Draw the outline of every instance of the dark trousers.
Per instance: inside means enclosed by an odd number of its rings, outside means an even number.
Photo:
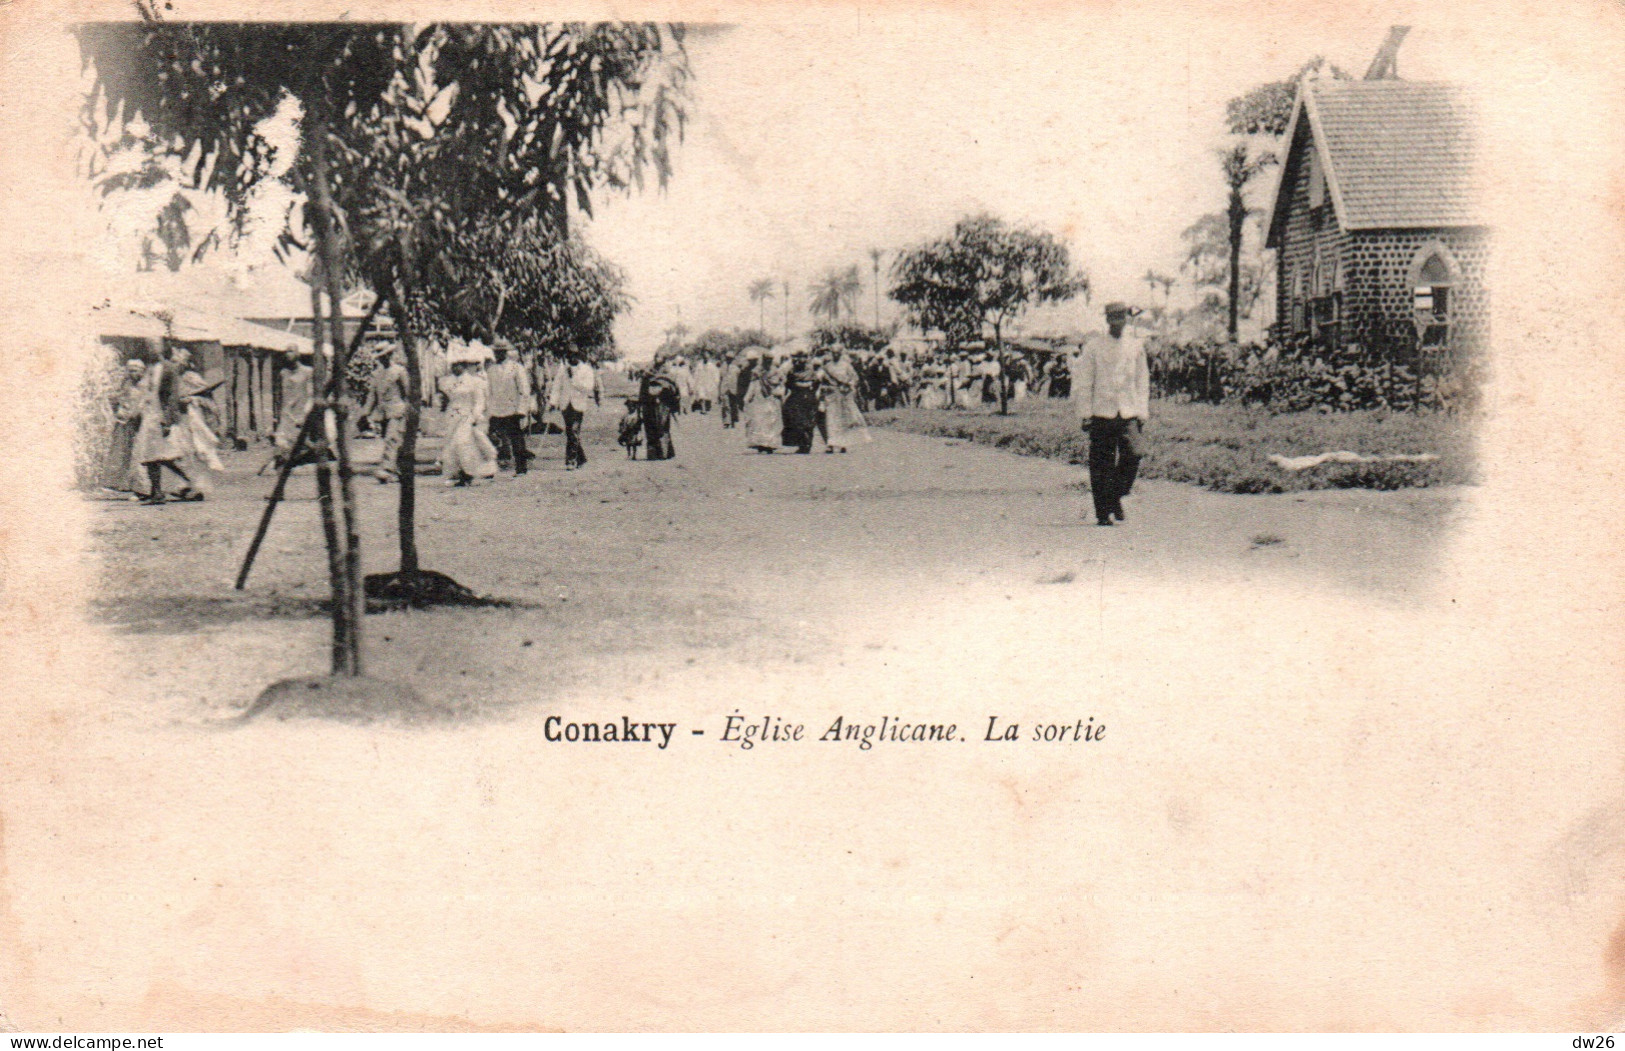
[[[526,473],[530,456],[526,443],[521,415],[495,416],[490,418],[489,436],[497,451],[499,461],[511,461],[516,474]]]
[[[1105,519],[1120,508],[1120,500],[1131,491],[1144,450],[1143,421],[1136,418],[1113,418],[1091,417],[1088,426],[1090,439],[1088,459],[1091,493],[1097,519]]]
[[[584,414],[581,410],[567,407],[562,410],[565,433],[565,461],[567,467],[583,466],[587,461],[580,439],[580,429]]]
[[[667,407],[651,397],[643,401],[641,408],[646,442],[645,459],[650,460],[665,460],[674,458],[674,449],[670,434],[671,413]]]

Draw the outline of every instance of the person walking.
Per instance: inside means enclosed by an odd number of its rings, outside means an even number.
[[[280,389],[280,410],[273,438],[275,454],[274,462],[279,465],[289,456],[306,419],[313,407],[313,368],[314,354],[302,352],[284,357]],[[315,462],[308,448],[301,453],[300,463]]]
[[[825,421],[826,452],[846,453],[854,441],[867,443],[870,439],[857,399],[860,377],[845,353],[838,347],[831,351],[830,357],[823,365],[821,377],[821,397]]]
[[[565,467],[570,470],[585,466],[587,461],[580,437],[580,429],[588,403],[598,405],[601,401],[601,390],[596,371],[574,347],[566,353],[566,358],[553,385],[552,406],[560,410],[564,423],[566,444]]]
[[[126,361],[120,373],[120,387],[111,400],[113,426],[109,441],[109,451],[102,464],[100,483],[103,488],[120,493],[144,495],[145,476],[138,476],[132,454],[141,415],[142,382],[147,367],[143,359],[133,358]]]
[[[376,431],[384,439],[380,456],[371,473],[381,484],[396,480],[398,473],[398,462],[407,403],[407,373],[401,358],[401,351],[392,351],[370,377],[367,406]]]
[[[177,403],[176,422],[170,433],[182,460],[191,470],[193,478],[192,486],[199,499],[213,489],[212,473],[223,473],[224,466],[218,455],[218,439],[210,425],[209,418],[217,413],[212,394],[222,383],[209,384],[198,369],[191,353],[185,346],[177,345],[172,350],[170,364],[177,378],[175,393]]]
[[[761,454],[773,454],[778,448],[782,439],[783,425],[781,406],[773,376],[774,370],[771,356],[752,351],[747,354],[746,363],[741,373],[741,382],[745,385],[742,406],[747,447]]]
[[[791,365],[782,387],[783,392],[782,413],[783,421],[782,444],[795,448],[798,454],[810,453],[818,428],[819,417],[818,377],[806,354],[797,353],[792,356]]]
[[[717,386],[717,402],[724,429],[732,429],[740,419],[740,379],[741,367],[737,353],[728,353],[718,371]]]
[[[496,450],[480,426],[486,415],[486,382],[478,373],[476,363],[463,359],[452,361],[450,378],[446,385],[446,430],[441,459],[441,471],[447,485],[467,486],[480,479],[493,478],[496,472]]]
[[[522,422],[531,404],[532,394],[528,372],[515,358],[512,347],[505,340],[498,340],[493,347],[494,362],[487,371],[489,390],[488,410],[491,415],[489,427],[490,438],[498,453],[499,468],[505,461],[511,465],[516,477],[526,475],[530,458]]]
[[[175,496],[181,500],[203,499],[194,489],[192,479],[178,463],[185,452],[175,431],[179,423],[182,409],[177,392],[177,380],[167,360],[159,359],[148,368],[143,379],[139,402],[140,421],[132,446],[132,460],[142,466],[147,476],[148,494],[139,502],[149,505],[160,505],[166,502],[161,472],[167,469],[180,478],[183,486]]]
[[[676,456],[670,433],[672,418],[679,410],[681,397],[679,385],[669,374],[669,364],[657,360],[641,377],[639,389],[639,410],[645,430],[645,460],[669,460]]]
[[[1135,312],[1122,302],[1110,302],[1103,308],[1109,332],[1093,335],[1085,341],[1071,368],[1072,392],[1082,428],[1089,433],[1089,467],[1091,494],[1097,525],[1110,526],[1125,519],[1122,500],[1132,489],[1143,454],[1143,427],[1149,411],[1149,370],[1144,344],[1138,336],[1125,332],[1127,320]]]

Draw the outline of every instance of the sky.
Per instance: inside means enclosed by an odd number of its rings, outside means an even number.
[[[852,10],[818,20],[734,26],[701,34],[689,47],[695,79],[689,128],[667,189],[600,200],[586,236],[627,270],[636,304],[616,329],[623,355],[647,358],[675,322],[695,332],[711,327],[755,326],[759,313],[746,288],[758,276],[790,280],[790,330],[807,328],[808,284],[828,268],[858,264],[865,283],[859,319],[872,322],[875,313],[869,249],[885,249],[882,278],[897,250],[947,233],[957,217],[981,211],[1058,234],[1094,285],[1093,298],[1028,315],[1027,331],[1094,329],[1099,305],[1111,299],[1151,302],[1142,274],[1150,267],[1175,275],[1183,255],[1180,232],[1202,213],[1222,209],[1224,192],[1213,151],[1224,141],[1224,102],[1259,83],[1284,78],[1317,53],[1361,76],[1386,33],[1388,22],[1370,16],[1332,25],[1271,21],[1268,30],[1216,17],[1163,20],[1111,13],[982,23],[944,15],[881,19]],[[1407,79],[1458,79],[1472,74],[1460,28],[1427,26],[1418,18],[1399,60]],[[769,303],[769,330],[782,331],[784,302]],[[1259,181],[1258,204],[1268,198],[1274,175]],[[881,319],[890,322],[897,307],[882,300]]]
[[[1012,331],[1069,332],[1098,328],[1099,305],[1115,298],[1148,305],[1147,268],[1177,276],[1183,253],[1180,231],[1225,202],[1215,151],[1224,141],[1224,102],[1260,83],[1285,78],[1316,54],[1360,76],[1396,18],[1414,26],[1399,56],[1402,77],[1473,82],[1494,65],[1494,43],[1475,39],[1473,22],[1429,21],[1425,11],[1395,12],[1351,2],[1322,20],[1237,14],[1220,6],[1163,17],[1108,5],[1010,19],[920,8],[903,18],[895,8],[795,9],[793,16],[697,29],[688,38],[693,77],[688,126],[667,187],[628,194],[600,193],[591,219],[576,218],[587,239],[626,271],[635,306],[617,322],[617,344],[628,359],[647,359],[675,323],[695,334],[708,328],[755,327],[761,314],[746,289],[758,277],[790,282],[788,328],[807,330],[809,284],[828,269],[858,264],[863,281],[859,320],[876,317],[870,249],[882,249],[882,278],[899,250],[946,234],[960,216],[983,211],[1060,236],[1092,283],[1092,297],[1030,312]],[[195,278],[231,274],[281,302],[298,302],[303,289],[270,259],[270,246],[291,200],[284,186],[268,186],[258,232],[233,253],[215,253]],[[137,201],[105,212],[107,268],[124,266],[157,204]],[[786,303],[777,295],[766,307],[769,331],[784,331]],[[1254,203],[1267,204],[1273,173],[1255,186]],[[880,319],[891,323],[898,308],[881,297]],[[1193,293],[1185,286],[1174,291],[1176,304]],[[208,226],[205,204],[194,225]]]

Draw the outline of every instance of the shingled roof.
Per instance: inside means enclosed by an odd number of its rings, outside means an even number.
[[[1386,228],[1430,228],[1480,225],[1483,221],[1476,188],[1477,137],[1474,98],[1465,88],[1454,84],[1389,80],[1357,81],[1306,80],[1297,101],[1287,141],[1297,146],[1299,124],[1307,119],[1313,142],[1318,150],[1337,218],[1343,230]],[[1270,245],[1277,243],[1277,228],[1299,158],[1289,157],[1276,190],[1268,227]]]

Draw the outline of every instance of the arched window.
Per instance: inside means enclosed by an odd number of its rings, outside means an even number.
[[[1459,284],[1459,269],[1447,248],[1438,242],[1423,247],[1414,257],[1410,270],[1414,321],[1424,346],[1441,346],[1448,343],[1454,294]]]

